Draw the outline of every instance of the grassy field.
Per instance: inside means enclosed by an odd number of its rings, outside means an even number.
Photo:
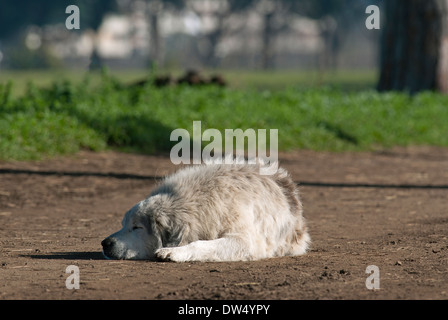
[[[305,149],[340,151],[350,150],[357,151],[391,147],[397,145],[427,145],[448,146],[448,97],[435,93],[424,93],[411,97],[406,94],[396,93],[379,94],[373,90],[376,75],[371,72],[341,73],[322,76],[314,73],[285,72],[281,73],[247,73],[230,71],[223,74],[231,85],[227,88],[178,86],[164,88],[128,86],[133,81],[145,77],[144,73],[105,73],[89,76],[80,73],[0,73],[0,159],[29,160],[75,152],[81,149],[101,150],[111,148],[135,152],[150,153],[169,150],[175,142],[170,142],[170,133],[177,128],[185,128],[191,133],[193,120],[202,120],[202,131],[208,128],[225,129],[279,129],[279,150]],[[8,84],[8,78],[14,82]]]

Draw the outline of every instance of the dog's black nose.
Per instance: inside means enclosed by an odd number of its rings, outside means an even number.
[[[104,239],[101,243],[101,244],[103,247],[104,248],[108,248],[112,246],[115,242],[115,239],[113,238],[107,237],[109,238]]]

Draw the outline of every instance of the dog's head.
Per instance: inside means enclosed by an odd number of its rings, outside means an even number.
[[[129,210],[125,215],[122,221],[122,229],[106,238],[101,242],[104,256],[110,259],[140,259],[155,260],[155,251],[163,246],[167,245],[170,239],[172,239],[173,224],[169,217],[170,203],[168,195],[158,194],[140,202]]]

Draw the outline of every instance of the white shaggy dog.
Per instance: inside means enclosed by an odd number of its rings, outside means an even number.
[[[150,196],[136,205],[127,212],[122,222],[123,228],[102,241],[103,253],[109,259],[144,259],[182,262],[187,261],[225,261],[254,260],[279,256],[304,254],[309,246],[310,240],[302,213],[302,207],[296,186],[286,171],[280,167],[274,175],[260,175],[259,170],[263,163],[253,164],[218,164],[214,162],[185,168],[166,178]]]

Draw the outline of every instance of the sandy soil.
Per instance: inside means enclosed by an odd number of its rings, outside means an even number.
[[[38,162],[0,162],[0,299],[276,299],[448,299],[448,149],[419,147],[394,149],[386,152],[337,154],[300,151],[280,155],[281,164],[291,172],[295,180],[300,183],[305,212],[313,242],[311,251],[305,256],[280,258],[251,262],[221,263],[168,263],[141,261],[106,261],[100,252],[102,239],[119,229],[124,212],[147,195],[154,186],[157,178],[175,170],[168,157],[131,155],[112,152],[98,153],[82,152],[74,156]],[[76,265],[80,272],[80,289],[66,289],[66,267]],[[378,266],[380,290],[369,290],[366,286],[366,268],[371,265]]]

